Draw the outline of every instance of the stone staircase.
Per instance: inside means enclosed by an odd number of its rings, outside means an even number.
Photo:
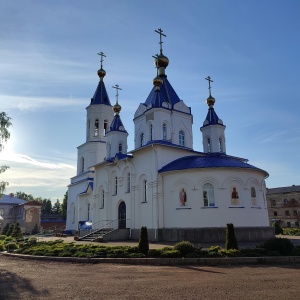
[[[80,241],[88,241],[90,242],[99,241],[103,240],[104,236],[116,230],[117,229],[109,228],[103,228],[96,230],[89,233],[80,237],[79,238]]]

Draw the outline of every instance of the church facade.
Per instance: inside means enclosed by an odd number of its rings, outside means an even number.
[[[165,241],[189,240],[194,241],[222,241],[225,237],[225,228],[227,223],[234,223],[238,240],[262,240],[274,236],[273,228],[269,228],[265,179],[269,174],[265,171],[249,164],[246,159],[227,155],[226,149],[225,126],[214,109],[215,100],[211,94],[211,78],[207,77],[209,85],[209,95],[207,99],[208,111],[200,130],[202,134],[203,151],[193,150],[192,116],[191,109],[180,99],[167,78],[166,71],[169,61],[160,47],[160,54],[155,57],[155,65],[157,69],[157,75],[153,80],[153,87],[144,103],[139,104],[134,115],[134,149],[128,153],[127,148],[128,135],[120,115],[121,107],[118,102],[118,92],[120,88],[116,85],[116,104],[112,106],[104,84],[105,72],[102,65],[104,53],[100,53],[101,57],[101,67],[98,71],[99,81],[96,91],[87,109],[86,142],[78,148],[77,175],[72,178],[68,191],[67,230],[77,231],[83,223],[89,224],[93,231],[107,227],[115,229],[128,229],[128,238],[137,239],[141,226],[147,226],[150,240]],[[158,30],[161,39],[163,31]]]

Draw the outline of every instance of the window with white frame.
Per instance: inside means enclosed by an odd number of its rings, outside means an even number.
[[[103,136],[105,136],[107,132],[108,125],[108,121],[106,120],[104,120],[103,129]]]
[[[222,148],[223,150],[222,145],[222,139],[220,136],[219,141],[219,152],[222,152]]]
[[[208,183],[205,183],[203,187],[203,205],[206,207],[214,207],[215,205],[214,189],[212,185]]]
[[[167,140],[167,126],[164,122],[163,127],[163,140]]]
[[[84,163],[84,157],[81,157],[80,164],[80,173],[83,173],[84,171],[84,166],[85,168]]]
[[[183,131],[181,131],[183,130],[179,131],[179,145],[184,146],[185,144],[185,135]]]
[[[147,200],[147,180],[145,180],[147,179],[143,180],[143,202],[147,202],[148,198]]]
[[[119,143],[118,148],[119,155],[120,153],[121,155],[123,151],[121,150],[123,150],[122,143]]]
[[[101,197],[101,208],[104,208],[105,195],[104,190],[102,190]]]

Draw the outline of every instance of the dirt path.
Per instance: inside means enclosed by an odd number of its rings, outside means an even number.
[[[172,266],[142,266],[103,264],[81,264],[24,260],[0,255],[0,300],[21,299],[101,299],[105,300],[116,299],[159,299],[163,300],[168,299],[176,300],[193,299],[241,299],[245,300],[270,299],[299,299],[300,289],[299,283],[300,279],[300,265],[278,266],[246,266],[224,267]]]

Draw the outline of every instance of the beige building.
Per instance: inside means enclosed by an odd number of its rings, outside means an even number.
[[[267,202],[269,217],[270,224],[277,222],[282,227],[299,227],[300,219],[300,185],[291,185],[293,186],[285,187],[273,188],[267,189]]]
[[[40,229],[41,219],[41,204],[35,201],[27,201],[17,198],[12,195],[3,195],[0,201],[0,228],[2,228],[8,223],[14,223],[19,222],[21,229],[22,233],[30,233],[36,224],[37,224]]]

